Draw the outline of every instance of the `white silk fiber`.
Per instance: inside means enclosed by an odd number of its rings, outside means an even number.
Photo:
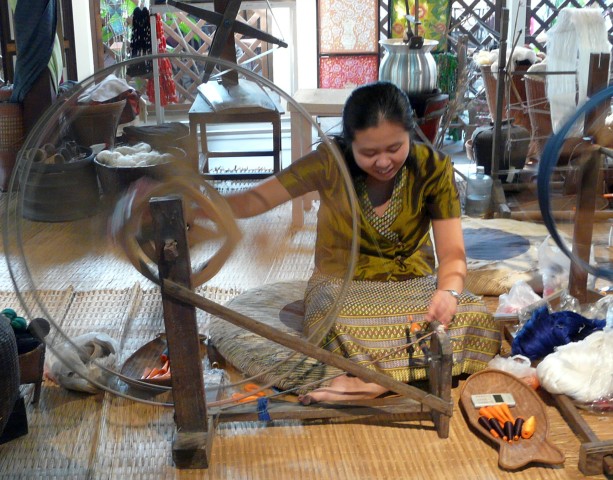
[[[613,330],[595,332],[579,342],[573,342],[556,348],[554,352],[546,356],[537,367],[537,376],[542,387],[552,394],[564,394],[580,402],[593,402],[613,395]]]
[[[559,11],[556,24],[547,32],[547,70],[553,72],[571,71],[577,73],[568,75],[547,75],[547,96],[551,106],[551,114],[553,131],[557,133],[564,124],[568,117],[576,111],[578,105],[582,105],[586,101],[589,75],[590,53],[610,53],[611,46],[608,40],[606,23],[601,9],[584,7],[580,9],[574,8],[565,8]],[[583,120],[579,120],[571,132],[572,136],[581,136]]]

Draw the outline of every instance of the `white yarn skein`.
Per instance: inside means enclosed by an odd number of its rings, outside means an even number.
[[[590,53],[610,53],[611,45],[608,40],[607,27],[601,9],[584,7],[579,9],[566,7],[560,10],[556,23],[547,33],[547,57],[548,71],[574,71],[577,75],[551,75],[547,77],[547,95],[550,105],[553,132],[557,133],[576,109],[586,101],[589,76]],[[572,132],[572,136],[581,136],[583,120],[579,120],[574,126]]]
[[[172,154],[163,153],[153,150],[149,144],[142,142],[132,146],[120,146],[111,151],[109,150],[104,150],[98,153],[96,158],[98,162],[113,167],[138,167],[151,166],[171,162],[173,158]]]
[[[581,341],[571,343],[557,347],[554,352],[546,356],[537,367],[537,376],[542,387],[552,394],[564,394],[580,402],[590,402],[609,397],[613,395],[613,330],[595,332]]]

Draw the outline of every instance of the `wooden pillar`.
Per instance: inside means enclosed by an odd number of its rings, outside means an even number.
[[[429,377],[430,393],[440,398],[445,401],[452,403],[451,393],[452,387],[452,375],[453,353],[450,337],[445,333],[437,332],[431,336],[430,350],[433,353],[429,363]],[[437,431],[439,438],[448,438],[450,425],[451,415],[444,414],[434,409],[431,413],[433,422]],[[429,328],[435,328],[432,324]]]
[[[0,0],[0,36],[0,52],[2,56],[2,67],[4,74],[4,79],[12,83],[14,79],[13,57],[16,53],[15,42],[11,37],[10,18],[10,9],[8,4],[8,0]]]
[[[98,71],[104,68],[104,47],[102,39],[102,22],[100,10],[100,0],[89,0],[90,20],[90,24],[92,43],[92,47],[94,66],[94,71]]]
[[[57,16],[59,20],[58,33],[61,32],[60,39],[63,39],[64,60],[67,73],[67,77],[63,80],[78,80],[77,70],[75,45],[74,22],[72,3],[72,0],[60,0],[61,15]]]

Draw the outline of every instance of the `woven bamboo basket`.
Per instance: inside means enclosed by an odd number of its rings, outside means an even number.
[[[6,191],[16,159],[17,154],[22,145],[25,138],[25,131],[23,123],[23,109],[21,104],[4,101],[0,101],[0,191]],[[6,96],[4,92],[11,92],[4,88],[2,96]]]
[[[527,112],[527,104],[526,89],[523,80],[521,76],[513,75],[513,82],[510,89],[510,95],[505,95],[502,108],[503,114],[503,119],[509,117],[514,118],[514,124],[522,126],[531,132],[532,128],[529,116]],[[487,102],[492,120],[496,121],[497,80],[489,65],[480,66],[482,74],[485,90]]]
[[[550,105],[547,99],[544,79],[539,77],[526,75],[524,79],[525,84],[529,118],[530,118],[532,129],[532,135],[540,153],[542,152],[547,141],[552,132]]]

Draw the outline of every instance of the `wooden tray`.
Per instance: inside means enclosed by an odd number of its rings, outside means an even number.
[[[468,422],[484,439],[497,445],[499,449],[499,467],[508,470],[515,470],[523,467],[532,462],[555,465],[564,463],[565,457],[562,451],[548,440],[549,424],[544,404],[536,392],[529,387],[523,382],[512,375],[503,371],[491,369],[487,369],[470,376],[462,388],[460,395],[460,406]],[[516,442],[510,443],[495,438],[478,423],[479,414],[477,409],[472,405],[471,395],[486,393],[512,393],[517,406],[510,408],[515,418],[520,416],[526,419],[534,414],[536,421],[536,431],[530,439],[521,439]]]
[[[129,378],[151,385],[166,387],[170,387],[172,383],[171,379],[141,379],[142,375],[146,368],[159,368],[163,367],[160,357],[167,347],[166,336],[164,333],[160,333],[157,337],[144,345],[131,355],[124,364],[120,373]],[[204,342],[205,337],[201,335],[200,349],[201,359],[204,361],[206,357],[206,346]],[[130,383],[132,387],[138,387],[138,382]]]

